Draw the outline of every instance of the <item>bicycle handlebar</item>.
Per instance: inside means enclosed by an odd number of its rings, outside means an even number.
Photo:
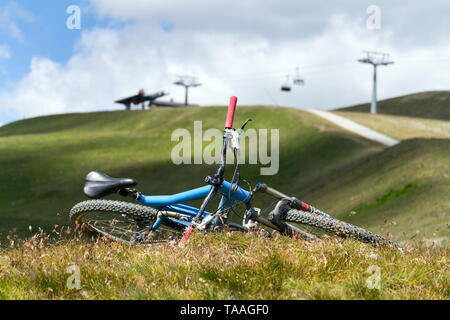
[[[234,96],[233,95],[230,99],[227,116],[225,124],[225,129],[232,129],[233,125],[234,117],[235,112],[238,98]]]

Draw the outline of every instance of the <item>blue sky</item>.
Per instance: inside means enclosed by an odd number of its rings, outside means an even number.
[[[306,0],[230,0],[226,1],[186,0],[0,0],[0,125],[19,119],[47,114],[121,109],[113,100],[135,93],[142,87],[150,92],[164,90],[171,93],[171,98],[179,101],[183,99],[183,89],[173,86],[178,74],[196,76],[204,86],[192,90],[190,95],[193,103],[204,105],[225,104],[230,95],[238,95],[243,104],[269,104],[326,109],[369,101],[371,92],[371,69],[356,62],[363,50],[376,50],[390,53],[396,64],[380,70],[379,97],[384,98],[425,90],[447,90],[450,86],[450,42],[448,37],[450,8],[447,0],[422,1],[413,0],[406,6],[400,2],[378,0],[382,27],[378,30],[367,29],[368,6],[374,3],[370,0],[344,0],[337,2]],[[287,94],[278,90],[288,74],[293,75],[298,66],[306,84]],[[79,5],[82,10],[81,30],[69,30],[66,26],[69,5]]]
[[[13,56],[8,61],[2,61],[2,65],[3,72],[0,79],[2,83],[10,81],[16,81],[26,74],[29,69],[29,63],[32,57],[37,55],[46,56],[56,61],[61,62],[65,61],[73,52],[74,44],[80,34],[80,30],[68,30],[65,26],[67,17],[66,10],[68,6],[75,3],[81,5],[86,3],[83,1],[65,0],[51,1],[37,1],[33,0],[11,1],[8,0],[0,2],[0,6],[16,6],[27,12],[31,17],[25,18],[14,16],[12,18],[20,29],[24,35],[24,39],[19,39],[10,34],[5,29],[0,35],[0,43],[4,44],[10,47]],[[96,23],[95,18],[91,15],[86,15],[83,24],[90,25]]]
[[[70,5],[77,5],[84,9],[82,17],[82,28],[87,29],[97,26],[101,27],[113,24],[106,18],[101,18],[94,12],[88,9],[88,2],[84,0],[23,0],[19,1],[11,0],[1,0],[0,8],[10,8],[9,20],[18,27],[22,36],[13,34],[6,28],[0,31],[0,44],[8,47],[10,52],[10,59],[0,59],[0,86],[6,89],[14,87],[15,83],[28,74],[30,67],[30,62],[33,57],[40,56],[48,58],[57,63],[64,63],[71,57],[76,50],[76,44],[80,37],[82,30],[69,30],[66,26],[66,21],[70,15],[66,11]],[[18,117],[18,114],[11,113],[0,116],[0,123],[6,123]]]

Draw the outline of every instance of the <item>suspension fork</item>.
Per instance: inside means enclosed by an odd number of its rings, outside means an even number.
[[[286,224],[283,220],[284,208],[292,202],[292,198],[282,198],[277,204],[274,210],[270,213],[269,218],[270,221],[281,230],[280,232],[285,235],[295,239],[313,240],[317,238],[313,235],[308,233],[290,224]]]

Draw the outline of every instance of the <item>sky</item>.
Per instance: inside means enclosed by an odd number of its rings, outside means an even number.
[[[447,0],[422,1],[364,0],[325,1],[309,0],[248,0],[244,1],[176,0],[57,0],[0,0],[0,125],[20,119],[49,114],[122,109],[113,101],[136,93],[142,87],[148,92],[167,91],[176,102],[184,99],[183,88],[172,85],[179,75],[194,75],[203,85],[190,91],[190,102],[202,105],[225,105],[232,94],[238,96],[241,104],[281,105],[302,108],[330,109],[370,101],[372,67],[357,62],[365,50],[387,52],[396,64],[379,68],[378,94],[380,99],[429,90],[448,90],[450,86],[450,45],[448,33],[450,26],[450,5]],[[282,92],[279,87],[297,76],[296,67],[306,86],[293,86],[292,92]],[[67,22],[73,22],[73,5],[80,9],[80,29],[67,28]]]

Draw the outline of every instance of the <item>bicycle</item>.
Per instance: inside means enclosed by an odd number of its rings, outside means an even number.
[[[231,97],[225,124],[219,165],[215,173],[205,178],[206,186],[171,195],[157,195],[147,196],[134,188],[137,184],[136,180],[128,178],[114,178],[96,171],[87,174],[84,189],[85,196],[95,200],[84,201],[75,205],[69,213],[71,221],[78,226],[113,240],[130,244],[151,245],[158,243],[172,242],[182,244],[186,242],[193,231],[198,230],[209,232],[226,230],[239,231],[251,231],[263,226],[295,239],[314,240],[318,238],[317,230],[343,238],[353,238],[362,242],[399,248],[395,243],[369,231],[339,220],[324,212],[294,197],[289,196],[262,183],[257,184],[255,188],[247,190],[239,186],[240,176],[238,161],[231,182],[224,179],[227,150],[229,145],[236,156],[240,146],[239,137],[251,119],[247,120],[238,131],[233,128],[234,117],[237,103],[237,97]],[[253,197],[259,193],[266,193],[278,201],[275,207],[265,219],[260,210],[252,205]],[[236,213],[234,208],[237,203],[245,204],[243,223],[239,224],[229,221],[231,216]],[[101,199],[115,193],[137,200],[140,204],[127,202]],[[222,196],[217,210],[211,212],[206,210],[209,203],[218,194]],[[187,203],[203,199],[200,208],[187,205]]]

